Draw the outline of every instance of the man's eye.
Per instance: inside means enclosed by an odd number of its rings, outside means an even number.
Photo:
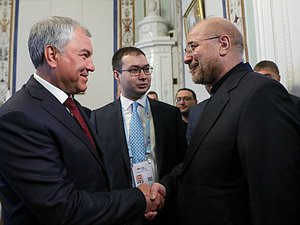
[[[197,46],[198,45],[190,45],[191,50],[194,50]]]
[[[150,72],[150,68],[147,67],[143,69],[145,73],[149,73]]]
[[[135,74],[138,73],[139,73],[139,69],[131,69],[130,72]]]
[[[83,54],[80,56],[84,59],[88,58],[88,55],[87,54]]]

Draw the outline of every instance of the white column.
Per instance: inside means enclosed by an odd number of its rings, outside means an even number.
[[[147,16],[143,20],[138,23],[139,37],[139,42],[134,45],[144,51],[151,66],[155,67],[154,68],[152,76],[152,84],[150,90],[156,91],[160,100],[173,105],[174,104],[173,97],[173,74],[175,73],[173,55],[172,51],[175,45],[175,41],[170,38],[169,33],[169,23],[159,15],[159,0],[147,0],[148,6]]]

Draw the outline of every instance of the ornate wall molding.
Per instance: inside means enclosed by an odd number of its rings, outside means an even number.
[[[14,46],[15,22],[16,14],[15,16],[16,9],[16,5],[18,5],[18,0],[0,0],[0,105],[2,105],[8,97],[12,94],[13,90],[13,80]]]
[[[120,12],[120,16],[119,25],[120,26],[119,31],[119,47],[133,46],[135,42],[135,16],[134,6],[135,8],[134,0],[119,0],[120,4],[119,8]]]
[[[176,34],[177,40],[178,52],[177,57],[178,57],[177,59],[179,63],[178,64],[178,84],[179,88],[185,87],[184,72],[184,64],[180,62],[183,62],[183,54],[184,56],[183,48],[183,28],[182,24],[183,20],[182,15],[183,15],[182,10],[182,1],[180,0],[176,0],[176,12],[177,18],[176,16],[177,22],[176,20],[177,28],[177,36]]]
[[[271,0],[266,0],[262,1],[258,0],[253,0],[254,12],[255,31],[256,43],[257,62],[253,62],[253,65],[260,61],[265,59],[274,61],[278,65],[281,77],[281,82],[289,92],[296,92],[297,86],[295,82],[296,78],[296,74],[293,64],[296,63],[292,53],[293,49],[291,38],[290,21],[292,18],[288,11],[291,1],[283,0],[279,1]]]
[[[293,68],[293,64],[291,46],[290,34],[289,23],[289,19],[288,15],[287,4],[286,0],[282,0],[282,10],[283,26],[283,30],[285,47],[286,65],[286,71],[287,83],[286,85],[289,92],[293,92],[294,90],[294,79],[293,75],[294,73]]]

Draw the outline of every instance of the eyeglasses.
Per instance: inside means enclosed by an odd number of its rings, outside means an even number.
[[[196,43],[195,42],[189,43],[187,48],[185,50],[185,54],[189,54],[193,53],[193,52],[196,48],[202,44],[202,42],[209,40],[217,39],[221,37],[219,36],[213,36],[215,37],[206,38]]]
[[[123,70],[118,70],[118,72],[123,73],[121,72],[128,71],[130,74],[130,76],[139,76],[142,70],[143,70],[144,74],[147,75],[147,76],[152,74],[153,69],[154,68],[150,66],[146,66],[142,68],[140,67],[136,67],[131,69]]]
[[[190,96],[185,96],[183,97],[179,97],[175,98],[176,105],[177,104],[178,104],[182,101],[186,102],[191,100],[194,98]]]

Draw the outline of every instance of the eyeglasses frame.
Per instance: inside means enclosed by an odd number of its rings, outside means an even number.
[[[185,54],[189,54],[193,53],[196,48],[202,44],[200,43],[204,43],[202,42],[209,40],[218,39],[222,36],[216,36],[212,37],[203,39],[198,42],[194,42],[186,44],[188,45],[188,49],[186,48],[184,49],[185,53]],[[199,44],[198,45],[193,47],[191,45],[195,43]]]
[[[131,69],[121,70],[116,70],[120,73],[125,72],[125,71],[129,72],[130,76],[135,77],[136,77],[140,76],[142,69],[143,71],[146,76],[150,76],[152,73],[154,68],[151,66],[144,66],[146,67],[141,68],[143,67],[135,67]],[[134,70],[135,70],[138,69],[139,71],[139,73],[135,75],[132,74],[133,69]],[[150,71],[149,75],[148,73],[145,73],[145,69],[149,69]]]

